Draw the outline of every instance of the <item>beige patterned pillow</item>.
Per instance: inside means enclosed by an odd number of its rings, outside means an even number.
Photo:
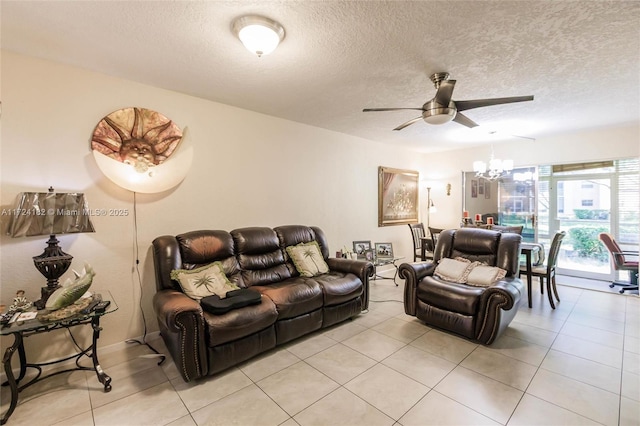
[[[289,246],[285,248],[300,275],[306,277],[311,277],[329,272],[329,268],[324,259],[321,253],[318,243],[315,240],[307,243],[301,243],[295,246]]]
[[[502,279],[506,276],[506,270],[496,267],[485,265],[476,265],[469,273],[467,279],[467,284],[475,286],[488,287],[498,281]]]
[[[441,258],[434,272],[435,276],[444,280],[459,283],[466,283],[469,273],[478,262],[470,262],[469,260],[462,258],[453,259],[449,258]]]
[[[178,281],[185,294],[194,300],[198,300],[215,294],[221,298],[225,298],[228,291],[240,289],[239,287],[229,281],[225,274],[221,262],[214,262],[214,263],[192,270],[186,270],[180,269],[171,271],[171,278]]]

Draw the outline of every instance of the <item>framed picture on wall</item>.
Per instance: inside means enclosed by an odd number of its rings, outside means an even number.
[[[410,223],[418,223],[418,189],[419,173],[416,171],[396,169],[380,166],[378,169],[378,212],[379,222],[378,226],[402,225]]]
[[[392,243],[375,243],[375,254],[377,259],[393,259],[393,248]]]
[[[473,198],[477,198],[478,194],[478,181],[476,180],[472,180],[471,183],[471,197]]]
[[[372,249],[371,241],[353,241],[353,251],[357,254],[357,258],[360,259],[365,259],[365,252]]]
[[[485,182],[484,183],[484,193],[485,199],[490,199],[491,197],[491,182],[487,181]]]

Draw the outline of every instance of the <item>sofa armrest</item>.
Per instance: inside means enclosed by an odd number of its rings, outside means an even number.
[[[405,313],[409,315],[415,316],[416,312],[417,288],[417,284],[426,276],[433,275],[433,274],[437,265],[431,262],[415,262],[413,263],[404,263],[399,266],[399,277],[405,280],[404,301]]]
[[[181,373],[185,381],[190,381],[207,375],[208,370],[207,359],[207,346],[205,338],[205,322],[203,312],[199,303],[179,291],[171,290],[161,290],[154,295],[153,304],[160,330],[166,345],[171,354],[176,366]]]
[[[478,340],[485,344],[490,344],[502,333],[516,313],[524,291],[524,284],[518,277],[509,277],[501,280],[486,289],[481,297],[477,321],[476,335]]]
[[[345,273],[351,273],[357,276],[362,281],[363,285],[362,310],[364,311],[368,309],[369,301],[369,277],[373,276],[374,272],[374,267],[372,263],[368,261],[356,260],[341,258],[328,258],[326,260],[330,270]]]

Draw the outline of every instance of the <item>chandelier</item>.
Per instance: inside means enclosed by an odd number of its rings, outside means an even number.
[[[492,181],[507,175],[513,170],[513,160],[503,160],[494,158],[493,146],[492,146],[490,159],[487,168],[487,163],[483,161],[474,161],[473,168],[476,177],[486,179]]]

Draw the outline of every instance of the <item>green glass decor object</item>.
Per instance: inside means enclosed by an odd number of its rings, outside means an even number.
[[[95,273],[91,265],[85,262],[85,266],[80,275],[75,270],[73,271],[76,277],[73,281],[71,279],[67,279],[63,285],[52,294],[46,302],[45,309],[52,311],[63,308],[70,305],[79,299],[90,287]]]

